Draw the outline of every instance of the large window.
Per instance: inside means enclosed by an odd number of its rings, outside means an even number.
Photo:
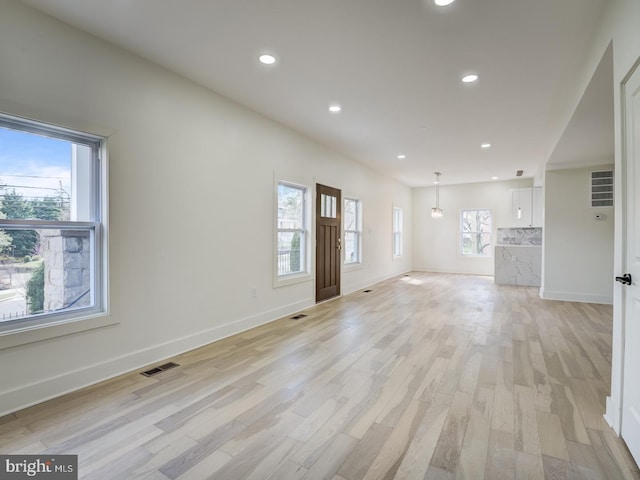
[[[100,159],[102,140],[97,137],[6,116],[0,116],[0,325],[38,325],[104,311],[103,278],[103,264],[102,185]]]
[[[356,264],[361,262],[361,203],[358,199],[345,198],[344,203],[344,210],[343,214],[344,222],[344,262],[346,265],[351,264]]]
[[[307,256],[306,252],[307,230],[307,188],[295,185],[279,182],[277,188],[277,275],[280,277],[307,272]]]
[[[402,245],[403,219],[402,209],[398,207],[393,207],[393,257],[401,257],[403,252]]]
[[[462,210],[461,215],[461,254],[464,256],[490,256],[492,222],[491,211],[488,209],[479,209],[477,210]]]

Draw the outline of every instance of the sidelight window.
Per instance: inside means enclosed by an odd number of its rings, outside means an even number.
[[[278,278],[307,272],[307,254],[306,250],[307,236],[307,188],[302,186],[279,182],[277,186],[277,227],[276,254],[277,272]]]
[[[345,198],[344,203],[344,261],[345,265],[361,263],[361,231],[362,227],[361,220],[361,204],[360,200],[349,198]]]
[[[402,209],[398,207],[393,207],[393,256],[398,257],[402,256],[403,252],[402,242],[403,222],[403,214]]]

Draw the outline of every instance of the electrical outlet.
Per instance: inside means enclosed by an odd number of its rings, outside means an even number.
[[[251,299],[252,298],[257,298],[257,288],[255,287],[251,287],[250,292]]]

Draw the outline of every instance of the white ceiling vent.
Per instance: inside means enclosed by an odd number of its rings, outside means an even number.
[[[614,173],[612,169],[607,171],[597,171],[591,172],[591,207],[613,207],[614,203]]]

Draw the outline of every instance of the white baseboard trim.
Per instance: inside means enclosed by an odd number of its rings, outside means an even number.
[[[614,430],[617,435],[620,435],[621,428],[621,416],[620,407],[615,400],[609,395],[606,399],[606,405],[605,414],[603,415],[604,419],[610,427]]]
[[[449,269],[444,269],[425,267],[414,267],[413,270],[414,271],[426,273],[437,273],[457,275],[468,275],[488,277],[492,277],[494,276],[493,272],[489,273],[477,272],[468,272],[456,271]]]
[[[540,291],[540,298],[547,300],[552,300],[576,302],[586,303],[607,304],[613,304],[613,298],[610,296],[595,295],[570,292],[561,292],[545,290],[541,288]]]
[[[343,288],[342,295],[348,295],[352,293],[366,289],[378,283],[394,278],[399,277],[413,270],[408,270],[403,272],[378,277],[372,280],[368,280],[351,285]]]
[[[60,396],[136,370],[140,370],[150,365],[256,327],[279,319],[308,308],[315,304],[314,299],[310,298],[305,300],[287,305],[249,317],[237,320],[131,353],[102,362],[82,367],[55,377],[49,378],[0,393],[1,416],[29,407]]]

